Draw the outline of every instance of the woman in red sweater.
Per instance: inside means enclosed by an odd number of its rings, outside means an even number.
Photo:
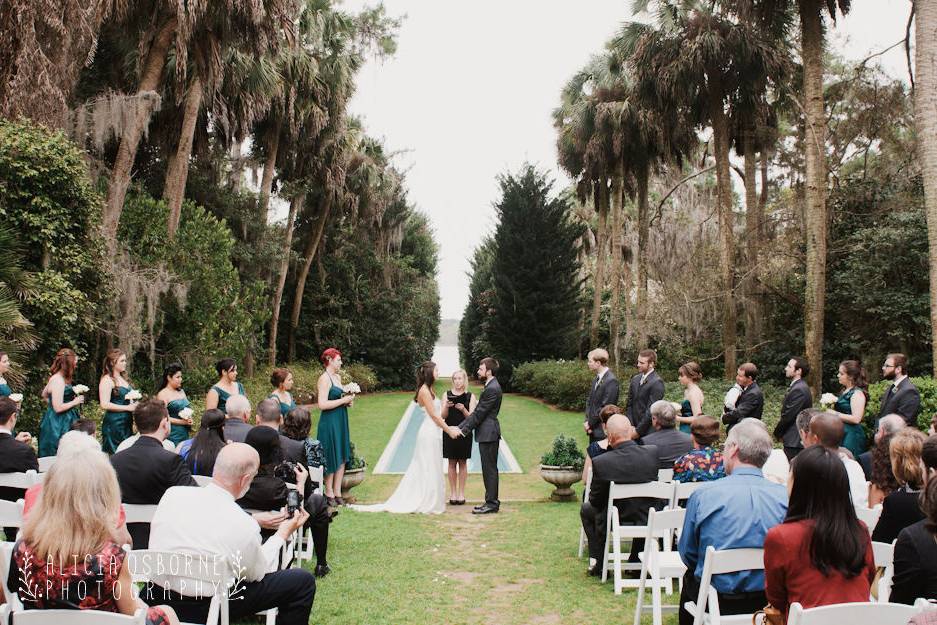
[[[866,526],[857,519],[851,499],[847,474],[841,458],[835,451],[816,445],[801,452],[792,463],[791,476],[788,482],[790,500],[786,520],[767,532],[764,547],[766,595],[770,604],[784,613],[786,620],[790,604],[798,602],[805,608],[848,602],[865,602],[869,600],[870,586],[876,572],[870,537]]]

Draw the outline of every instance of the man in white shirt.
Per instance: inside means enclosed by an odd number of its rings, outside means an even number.
[[[236,582],[228,591],[231,619],[245,617],[274,607],[279,609],[277,620],[278,625],[307,625],[315,593],[315,579],[311,572],[298,568],[276,571],[280,549],[292,534],[308,520],[308,514],[301,506],[290,519],[283,513],[263,517],[261,523],[277,532],[262,544],[258,522],[235,503],[248,489],[259,468],[259,456],[253,448],[241,443],[229,443],[218,453],[210,485],[200,488],[173,487],[164,494],[151,523],[150,550],[179,553],[181,559],[166,566],[174,577],[161,576],[158,568],[154,577],[155,586],[145,591],[144,599],[153,604],[165,603],[175,609],[181,621],[205,622],[212,590],[210,585],[200,581],[199,567],[211,567],[212,571],[224,570]]]
[[[868,507],[868,488],[864,473],[859,463],[847,456],[839,449],[844,433],[844,424],[838,413],[826,411],[817,413],[810,419],[809,429],[804,435],[803,440],[805,448],[818,444],[839,453],[846,469],[852,500],[855,506]]]

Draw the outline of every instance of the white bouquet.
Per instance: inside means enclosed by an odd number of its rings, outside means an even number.
[[[729,410],[733,410],[739,397],[741,393],[741,388],[737,383],[728,390],[724,398],[724,406]]]
[[[361,387],[356,383],[352,382],[347,384],[342,387],[343,391],[348,394],[361,394]]]
[[[129,401],[136,401],[142,399],[142,394],[139,390],[133,389],[125,395],[125,399]]]
[[[192,408],[187,407],[179,411],[178,416],[179,418],[188,420],[192,418],[193,412]]]
[[[24,396],[20,393],[13,393],[9,395],[9,397],[13,402],[18,403],[22,402]]]
[[[677,402],[669,402],[670,404],[678,414],[682,411],[682,404]]]
[[[78,395],[81,395],[89,391],[89,387],[83,384],[79,384],[72,387],[73,391]]]
[[[838,400],[837,396],[828,392],[821,395],[820,404],[827,407],[832,405]]]

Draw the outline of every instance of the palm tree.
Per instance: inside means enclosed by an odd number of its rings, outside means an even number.
[[[937,6],[934,2],[916,1],[914,5],[916,24],[916,32],[914,106],[918,154],[921,161],[928,229],[928,243],[930,267],[930,309],[934,374],[937,378]]]
[[[35,294],[34,276],[21,268],[20,263],[23,257],[22,249],[13,230],[7,226],[0,226],[0,351],[7,353],[13,361],[31,351],[36,347],[38,341],[32,330],[32,323],[21,314],[21,304],[23,300]]]

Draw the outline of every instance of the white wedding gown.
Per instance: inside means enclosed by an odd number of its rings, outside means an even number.
[[[417,435],[414,455],[400,483],[389,499],[383,504],[352,506],[353,510],[371,512],[442,514],[445,510],[445,485],[442,470],[442,440],[443,432],[424,411],[424,418]],[[440,411],[440,401],[436,399],[434,405],[437,415]]]

